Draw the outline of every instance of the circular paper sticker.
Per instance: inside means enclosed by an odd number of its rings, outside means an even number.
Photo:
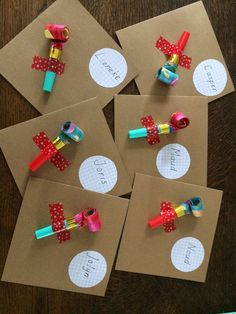
[[[89,71],[91,76],[96,83],[103,87],[110,88],[116,87],[123,82],[127,74],[128,66],[127,68],[127,63],[125,59],[121,53],[113,49],[109,48],[103,48],[103,49],[96,51],[92,56],[89,63]]]
[[[169,144],[165,146],[158,152],[156,160],[156,165],[158,170],[163,177],[170,179],[176,179],[180,178],[186,174],[190,166],[191,160],[190,161],[190,156],[186,148],[183,146],[179,144],[175,143],[176,144]]]
[[[180,239],[176,242],[172,248],[171,255],[171,260],[174,267],[180,271],[185,272],[190,272],[195,270],[200,267],[204,259],[205,252],[202,243],[197,239],[193,237],[185,237]]]
[[[223,64],[217,60],[213,59],[207,59],[198,64],[194,71],[193,76],[193,80],[195,87],[199,93],[200,93],[206,96],[214,96],[220,94],[224,89],[226,85],[227,81],[227,74],[225,68]]]
[[[101,282],[104,278],[106,274],[107,270],[107,264],[105,259],[99,252],[93,251],[84,251],[74,256],[69,265],[68,271],[70,279],[74,284],[78,286],[83,288],[87,288],[95,286]]]
[[[104,156],[96,155],[98,156],[92,156],[84,160],[79,169],[79,178],[82,185],[85,189],[93,191],[102,193],[106,193],[112,190],[116,184],[118,175],[117,173],[117,169],[113,161],[108,158]]]

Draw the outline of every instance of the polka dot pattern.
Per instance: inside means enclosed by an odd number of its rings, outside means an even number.
[[[141,117],[141,122],[144,127],[146,128],[147,132],[147,142],[151,145],[153,145],[160,142],[160,140],[158,134],[158,128],[153,119],[151,115],[147,116],[146,116],[142,118]]]
[[[160,37],[156,43],[156,47],[160,50],[166,55],[171,56],[169,55],[175,54],[179,56],[180,57],[179,64],[181,66],[187,69],[190,69],[192,60],[192,58],[188,56],[184,55],[182,55],[182,52],[180,48],[176,45],[171,43],[165,39],[161,36]]]
[[[170,55],[175,53],[176,54],[180,55],[181,53],[181,51],[179,47],[171,43],[165,39],[161,36],[160,37],[156,43],[156,47],[160,50],[166,55]]]
[[[176,228],[174,224],[175,217],[175,213],[174,209],[171,204],[171,202],[162,202],[161,204],[160,213],[161,215],[164,219],[165,223],[163,224],[165,233],[166,232],[171,232],[175,230]]]
[[[54,72],[58,75],[62,75],[64,72],[65,64],[56,59],[50,58],[46,58],[38,56],[34,56],[32,66],[31,64],[32,69],[40,70],[44,72],[49,71]]]
[[[179,63],[179,65],[187,69],[190,69],[191,65],[192,59],[191,57],[185,55],[181,55]]]
[[[46,132],[42,132],[38,133],[35,137],[34,135],[33,140],[37,146],[38,146],[40,150],[42,150],[48,145],[52,143],[45,133]]]
[[[40,132],[39,134],[34,137],[33,136],[33,140],[40,149],[43,154],[47,156],[50,161],[55,165],[58,170],[63,171],[70,165],[70,163],[56,148],[44,132]]]
[[[57,152],[50,160],[56,167],[58,170],[63,171],[67,168],[69,167],[70,163],[60,152]]]
[[[57,238],[60,243],[64,242],[71,239],[69,230],[66,230],[65,227],[64,220],[65,220],[64,216],[63,207],[62,203],[56,203],[54,204],[49,204],[51,218],[52,224],[52,228],[55,233],[56,231]]]

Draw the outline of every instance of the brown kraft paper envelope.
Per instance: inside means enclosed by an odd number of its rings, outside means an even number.
[[[117,148],[114,142],[100,105],[97,99],[94,98],[66,108],[7,128],[0,131],[0,146],[20,192],[23,195],[30,174],[39,177],[50,180],[80,187],[102,193],[108,192],[116,196],[125,194],[131,191],[128,175],[122,162]],[[32,137],[43,131],[47,134],[51,141],[59,134],[62,124],[66,121],[72,121],[84,131],[85,135],[84,139],[78,143],[71,141],[71,144],[65,146],[60,151],[63,156],[70,161],[71,165],[63,171],[59,171],[51,162],[47,162],[35,172],[31,172],[28,168],[28,164],[37,157],[40,151],[37,145],[33,142]]]
[[[191,96],[204,94],[205,96],[209,96],[209,102],[234,91],[234,87],[217,40],[203,4],[200,0],[199,2],[194,3],[134,25],[121,30],[117,31],[118,38],[123,48],[132,58],[140,73],[135,79],[140,93],[146,95],[155,94],[153,95],[178,96],[189,95]],[[191,70],[186,70],[179,65],[176,72],[179,76],[179,80],[174,88],[157,80],[155,77],[157,70],[163,66],[167,58],[160,50],[155,47],[157,39],[161,36],[170,42],[176,45],[183,31],[190,31],[190,36],[188,42],[184,50],[184,54],[192,57],[192,63]],[[215,59],[223,64],[222,66],[217,62],[207,61],[195,71],[195,79],[201,92],[198,92],[193,82],[193,72],[203,60]]]
[[[104,296],[112,268],[116,253],[128,205],[128,200],[116,197],[84,190],[74,187],[37,178],[30,178],[25,194],[16,225],[4,270],[2,280],[10,282],[82,293]],[[88,207],[96,208],[99,213],[102,226],[101,230],[95,233],[89,232],[87,228],[83,228],[79,230],[75,228],[70,231],[71,236],[71,240],[64,242],[60,244],[54,235],[37,240],[34,234],[35,230],[50,225],[51,222],[48,204],[59,202],[63,203],[64,214],[65,218],[73,216]],[[68,267],[73,257],[84,251],[95,251],[101,254],[105,259],[107,265],[107,269],[104,279],[94,286],[85,288],[80,287],[73,283],[70,279],[68,271]],[[90,280],[94,284],[94,275],[93,271],[86,273],[86,268],[83,276],[85,280]],[[89,263],[98,269],[93,270],[101,273],[101,270],[96,263],[91,263],[92,257]],[[94,257],[94,252],[89,255]]]
[[[115,98],[115,141],[130,177],[132,183],[136,172],[152,175],[164,176],[170,179],[177,179],[185,182],[207,186],[207,154],[208,132],[208,109],[206,97],[194,97],[188,96],[184,97],[178,96],[174,97],[154,96],[117,95]],[[140,120],[144,116],[151,115],[156,123],[164,123],[170,121],[171,114],[180,111],[189,117],[190,121],[189,126],[174,133],[159,135],[160,143],[153,145],[148,144],[146,138],[128,139],[128,130],[143,128]],[[157,168],[157,156],[163,156]],[[169,155],[162,154],[170,146]],[[188,153],[190,157],[190,165],[184,160],[188,157]]]
[[[133,190],[129,205],[128,212],[122,237],[115,270],[119,270],[161,276],[204,282],[205,280],[218,217],[221,205],[222,191],[212,189],[200,186],[153,177],[146,175],[137,174],[136,176]],[[147,224],[149,220],[160,214],[160,203],[163,201],[168,201],[179,204],[193,197],[200,197],[204,205],[205,209],[201,218],[197,218],[192,215],[188,215],[175,220],[176,230],[169,233],[165,233],[162,226],[155,229],[150,229]],[[173,257],[171,255],[173,246],[178,240],[184,247],[183,251],[179,248]],[[172,258],[175,264],[182,270],[178,270],[172,263]],[[199,262],[203,256],[202,264],[194,264]],[[199,247],[199,240],[203,247],[203,252],[201,245]]]
[[[118,45],[77,0],[58,0],[41,14],[0,51],[0,72],[40,113],[46,113],[54,111],[98,95],[103,108],[113,97],[113,95],[119,92],[138,74],[130,62],[131,61]],[[44,37],[44,25],[53,23],[67,25],[70,31],[70,35],[69,39],[65,44],[61,60],[65,65],[65,72],[62,76],[57,75],[53,90],[50,94],[42,92],[42,88],[44,79],[44,72],[31,69],[32,60],[34,56],[49,57],[49,40]],[[95,52],[104,48],[111,48],[122,54],[127,62],[116,62],[116,59],[108,57],[109,53],[97,56],[99,59],[102,55],[106,63],[97,65],[94,69],[96,75],[100,74],[100,79],[105,83],[105,79],[112,84],[116,84],[116,79],[114,72],[119,71],[128,64],[128,70],[124,80],[120,79],[117,80],[118,86],[111,88],[107,88],[97,84],[92,78],[90,74],[89,67],[90,59]]]

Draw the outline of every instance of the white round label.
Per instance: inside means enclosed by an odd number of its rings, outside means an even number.
[[[227,81],[227,74],[225,68],[223,64],[217,60],[213,59],[207,59],[198,64],[194,71],[193,76],[193,80],[195,87],[199,93],[200,93],[206,96],[214,96],[220,94],[224,89],[226,85]]]
[[[190,156],[186,148],[183,146],[179,144],[175,143],[176,144],[169,144],[165,146],[158,152],[156,160],[156,165],[158,170],[163,177],[170,179],[177,179],[185,175],[187,172],[190,166],[191,160],[190,161]]]
[[[110,88],[116,87],[123,82],[127,74],[128,66],[127,68],[127,63],[125,59],[121,53],[113,49],[109,48],[103,48],[103,49],[96,51],[92,56],[89,63],[89,71],[91,76],[96,83],[103,87]]]
[[[185,272],[190,272],[195,270],[200,267],[204,259],[205,252],[202,244],[198,239],[191,237],[185,237],[180,239],[176,242],[172,248],[171,255],[171,260],[174,267],[180,271]]]
[[[79,178],[82,185],[85,189],[93,191],[102,193],[106,193],[112,190],[116,184],[118,175],[117,173],[117,169],[113,161],[108,158],[104,156],[98,156],[92,156],[84,160],[79,169]]]
[[[69,265],[68,271],[70,279],[74,284],[78,286],[83,288],[87,288],[95,286],[101,282],[104,278],[107,271],[107,264],[105,258],[99,253],[95,251],[84,251],[74,256]]]

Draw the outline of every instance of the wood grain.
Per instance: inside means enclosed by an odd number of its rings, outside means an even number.
[[[228,312],[236,310],[235,294],[235,229],[236,191],[236,145],[235,108],[236,98],[235,93],[217,100],[209,105],[209,143],[208,166],[208,187],[224,189],[224,196],[208,271],[207,280],[205,284],[123,272],[113,270],[105,298],[92,296],[2,282],[0,284],[0,313],[95,313],[150,313],[178,314],[197,313],[217,313]],[[122,28],[188,4],[195,1],[187,0],[80,0],[87,9],[116,41],[115,31]],[[235,85],[236,77],[235,35],[236,23],[235,15],[236,3],[232,0],[205,0],[204,3]],[[0,194],[1,209],[0,230],[1,256],[0,254],[1,274],[3,269],[20,206],[22,200],[2,154],[0,154],[0,173],[1,177]],[[0,0],[0,48],[6,44],[54,1],[41,0]],[[38,116],[37,112],[6,80],[0,77],[0,104],[1,108],[0,127],[3,128]],[[113,132],[113,101],[104,110],[109,126]],[[135,83],[131,82],[122,92],[126,94],[138,94]]]

